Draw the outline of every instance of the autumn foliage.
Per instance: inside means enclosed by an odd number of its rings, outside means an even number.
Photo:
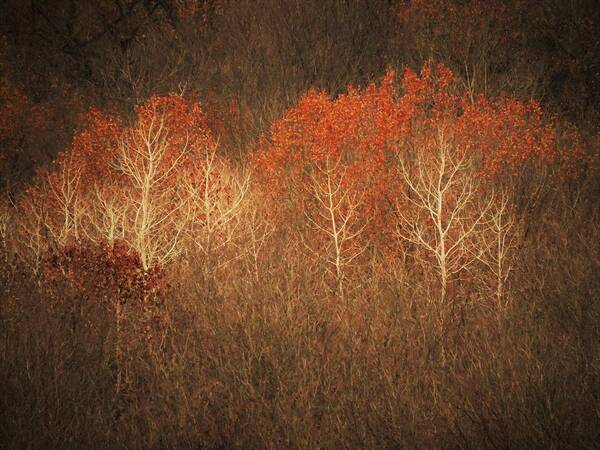
[[[372,232],[388,234],[394,222],[390,206],[397,200],[404,187],[398,173],[398,158],[436,156],[439,132],[443,131],[445,138],[458,154],[467,155],[474,172],[489,181],[514,177],[526,170],[538,168],[552,172],[556,179],[577,176],[589,161],[579,145],[576,132],[571,128],[560,129],[556,121],[544,116],[538,103],[532,100],[526,103],[506,97],[492,98],[477,96],[473,100],[451,71],[444,65],[426,65],[418,74],[406,68],[398,82],[395,71],[389,70],[380,84],[371,84],[363,90],[350,87],[347,93],[334,98],[312,89],[273,126],[254,158],[259,178],[270,194],[278,200],[275,205],[286,205],[283,198],[302,198],[312,174],[327,161],[341,161],[339,171],[344,173],[344,182],[351,191],[363,193],[363,203],[360,209],[364,219],[372,220]]]
[[[111,244],[98,245],[91,243],[79,242],[58,250],[54,255],[48,255],[44,265],[44,283],[50,291],[58,293],[72,292],[84,301],[97,302],[110,306],[116,301],[124,304],[131,303],[139,306],[144,302],[154,300],[153,296],[165,286],[164,273],[157,267],[150,270],[144,270],[138,254],[134,254],[122,241]]]
[[[324,261],[335,274],[339,290],[349,264],[355,264],[368,246],[395,255],[398,251],[398,217],[406,217],[410,208],[410,186],[407,181],[439,170],[440,144],[450,160],[461,161],[460,168],[481,181],[472,193],[486,203],[495,190],[509,190],[523,173],[544,173],[544,182],[558,183],[577,176],[593,162],[582,150],[576,131],[544,115],[536,101],[523,102],[505,97],[489,98],[471,95],[445,65],[426,65],[418,74],[406,68],[400,78],[390,69],[380,83],[359,89],[349,86],[348,92],[335,98],[313,89],[303,96],[296,106],[287,110],[261,142],[252,159],[257,186],[272,204],[269,221],[287,226],[300,222],[311,228],[308,249]],[[39,174],[37,183],[23,196],[21,228],[27,252],[37,268],[51,254],[88,242],[96,249],[119,245],[138,255],[144,271],[159,269],[196,252],[211,258],[223,242],[232,242],[232,231],[239,228],[238,213],[248,182],[235,180],[227,163],[216,155],[216,141],[210,129],[211,120],[198,103],[181,95],[155,96],[138,106],[132,119],[93,109],[85,116],[81,131],[75,134],[71,148],[57,156],[53,169]],[[451,197],[445,200],[448,207],[458,199]],[[418,213],[411,220],[422,221]]]
[[[24,214],[22,227],[26,244],[39,265],[46,253],[57,253],[62,258],[83,242],[90,242],[96,258],[91,259],[101,261],[99,249],[126,249],[136,255],[145,271],[158,270],[183,251],[182,243],[185,239],[191,223],[196,220],[191,194],[185,181],[201,175],[206,153],[214,151],[215,142],[206,125],[206,117],[199,104],[179,96],[153,97],[137,108],[135,120],[128,126],[117,116],[93,110],[86,116],[84,129],[75,135],[71,149],[59,154],[53,169],[39,174],[37,184],[28,191],[21,201]]]

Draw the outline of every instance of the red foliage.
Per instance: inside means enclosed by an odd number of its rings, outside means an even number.
[[[132,254],[137,253],[148,273],[157,270],[154,266],[162,262],[163,253],[172,251],[179,233],[178,209],[188,194],[182,181],[195,175],[204,159],[204,152],[212,150],[215,142],[208,128],[206,115],[198,102],[176,95],[151,98],[136,108],[136,118],[127,126],[119,117],[93,109],[85,116],[83,129],[75,134],[71,149],[60,153],[54,162],[54,170],[39,172],[37,185],[28,190],[21,203],[23,214],[29,217],[27,229],[31,230],[42,220],[43,247],[38,252],[48,248],[58,248],[62,258],[74,258],[84,263],[85,252],[91,251],[90,261],[108,263],[97,249],[79,248],[83,238],[99,245],[112,245],[120,239]],[[122,286],[123,274],[112,269],[107,272],[117,277],[116,286]],[[144,207],[147,214],[146,222],[139,221]],[[116,250],[112,246],[110,250],[102,249],[112,258]]]
[[[413,106],[408,100],[400,105],[395,103],[393,83],[394,73],[390,70],[380,86],[372,85],[362,92],[352,88],[347,93],[334,100],[325,94],[312,90],[302,97],[297,106],[285,112],[282,119],[274,123],[268,141],[264,140],[260,149],[254,157],[259,179],[264,183],[271,194],[277,198],[299,184],[308,185],[308,177],[316,165],[323,166],[326,160],[342,160],[342,168],[346,170],[345,179],[350,189],[364,191],[366,213],[381,218],[381,209],[386,207],[383,201],[387,191],[396,183],[389,170],[390,162],[387,153],[393,146],[398,134],[409,127],[410,114]]]
[[[294,189],[301,191],[314,167],[327,159],[341,159],[346,181],[352,188],[364,194],[363,214],[373,219],[371,230],[387,234],[394,220],[389,217],[391,201],[397,198],[400,186],[395,155],[401,152],[426,152],[434,150],[440,129],[455,147],[478,163],[478,171],[490,178],[515,173],[532,164],[552,167],[561,177],[575,175],[586,157],[578,147],[575,133],[567,142],[553,121],[544,117],[538,104],[534,102],[525,103],[507,98],[488,99],[479,97],[473,103],[448,67],[426,65],[418,75],[406,68],[401,79],[401,88],[396,85],[394,71],[389,70],[379,85],[372,84],[362,91],[349,87],[348,93],[333,99],[324,93],[311,90],[299,102],[297,106],[286,111],[281,119],[274,123],[268,137],[263,139],[254,161],[258,177],[273,197],[275,204],[285,204],[281,200]]]
[[[525,167],[542,166],[557,169],[556,174],[561,179],[577,176],[590,161],[580,145],[577,131],[569,125],[563,125],[560,129],[557,123],[544,117],[539,104],[533,100],[526,103],[507,98],[500,98],[493,101],[480,97],[473,104],[465,103],[464,112],[455,123],[455,133],[459,138],[461,143],[482,159],[481,167],[484,174],[490,177],[506,174],[516,174]]]
[[[76,174],[84,181],[77,186],[79,200],[94,202],[93,198],[85,199],[85,195],[94,189],[113,188],[126,181],[120,172],[115,169],[114,164],[124,152],[134,165],[144,165],[144,150],[149,142],[144,140],[155,138],[159,135],[166,143],[165,155],[156,170],[159,174],[176,159],[185,155],[190,161],[215,144],[208,126],[207,118],[199,103],[174,94],[166,96],[159,96],[151,98],[136,108],[136,119],[131,126],[126,126],[119,116],[92,109],[82,118],[83,128],[75,134],[71,147],[68,151],[59,153],[54,162],[54,170],[49,172],[41,171],[38,175],[38,179],[43,179],[48,183],[43,189],[35,188],[30,190],[30,196],[42,196],[41,200],[51,205],[54,193],[60,191],[64,182],[59,174],[67,169]],[[189,166],[181,164],[178,171],[171,171],[168,182],[175,183],[181,178],[183,170],[192,170]]]
[[[70,152],[75,163],[89,181],[99,180],[108,175],[110,171],[110,163],[115,157],[122,128],[121,120],[117,117],[92,108],[82,119],[82,129],[74,135]],[[64,154],[56,159],[55,165],[59,167],[65,163]]]
[[[107,176],[111,183],[116,183],[119,176],[112,166],[120,150],[119,144],[128,144],[130,148],[144,148],[145,144],[143,133],[162,127],[168,146],[165,157],[161,162],[163,166],[167,166],[183,152],[192,155],[207,148],[214,140],[209,130],[208,120],[199,103],[187,98],[174,94],[152,97],[136,108],[136,121],[130,126],[125,126],[118,116],[93,109],[84,117],[82,130],[75,135],[71,150],[74,162],[81,170],[89,185],[93,185],[93,182],[107,182]],[[141,164],[140,156],[131,150],[128,155]],[[61,157],[55,162],[59,167],[62,163]],[[175,178],[181,174],[173,173]]]
[[[44,266],[45,281],[52,291],[64,292],[64,288],[69,287],[86,300],[112,303],[116,301],[124,302],[142,303],[167,285],[164,274],[159,268],[144,270],[139,256],[130,250],[127,245],[121,242],[116,242],[111,245],[79,242],[58,250],[54,255],[48,257]]]

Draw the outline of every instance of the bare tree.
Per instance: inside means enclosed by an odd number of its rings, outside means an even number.
[[[493,206],[488,212],[488,217],[486,222],[487,228],[480,236],[479,252],[475,256],[492,272],[494,291],[498,306],[507,306],[508,302],[506,298],[506,285],[514,264],[514,254],[520,229],[509,204],[509,198],[504,194]]]
[[[170,139],[169,132],[165,127],[165,118],[157,114],[146,123],[142,123],[130,132],[120,143],[118,156],[113,168],[125,177],[124,187],[121,193],[123,202],[131,207],[125,210],[123,239],[139,253],[144,269],[148,269],[155,265],[165,265],[182,253],[186,224],[192,219],[188,206],[189,196],[180,186],[178,178],[191,151],[189,143],[178,149],[175,155],[169,155]],[[114,206],[106,203],[109,210]]]
[[[50,236],[52,240],[62,247],[70,240],[79,238],[80,234],[81,205],[79,195],[79,187],[81,180],[81,168],[75,165],[71,152],[64,153],[64,160],[59,166],[59,170],[50,174],[47,178],[47,191],[49,196],[46,200],[54,204],[54,210],[57,214],[54,220],[49,220],[46,225]]]
[[[218,261],[213,261],[217,252],[222,252],[223,248],[234,240],[240,221],[240,214],[249,186],[249,177],[245,174],[237,175],[227,163],[217,155],[217,146],[215,145],[194,161],[194,168],[186,179],[182,180],[186,194],[190,200],[188,209],[192,218],[188,232],[192,242],[206,260],[205,269],[210,270],[215,269],[224,265],[241,255],[237,255],[230,258],[222,258]]]
[[[403,203],[396,203],[396,214],[398,218],[397,235],[400,239],[413,244],[423,251],[425,256],[416,253],[417,257],[436,272],[440,282],[440,302],[446,301],[448,285],[453,276],[466,269],[477,260],[480,253],[478,236],[484,228],[487,215],[493,200],[493,195],[487,200],[482,200],[475,179],[475,175],[470,169],[467,155],[454,147],[445,134],[443,129],[439,129],[433,154],[428,156],[427,150],[419,151],[414,155],[414,160],[409,162],[406,155],[399,155],[400,175],[406,186]]]
[[[259,203],[261,198],[254,198],[246,202],[247,206],[243,212],[242,218],[244,229],[243,235],[244,239],[245,254],[250,266],[249,271],[255,282],[258,282],[260,278],[260,259],[270,236],[274,233],[275,225],[265,217]]]
[[[95,243],[102,242],[107,242],[112,245],[115,241],[125,239],[127,211],[130,206],[119,195],[119,188],[115,186],[100,186],[96,183],[92,195],[92,200],[85,212],[85,225],[83,228],[86,238]]]
[[[40,176],[38,185],[31,188],[20,202],[19,207],[24,213],[19,215],[17,222],[18,232],[24,248],[18,253],[29,263],[36,274],[45,253],[51,248],[62,248],[81,237],[84,207],[80,193],[81,177],[81,169],[74,161],[71,152],[60,154],[56,171],[48,172]]]
[[[328,156],[323,167],[316,166],[316,170],[310,175],[310,190],[311,198],[314,202],[314,207],[305,208],[305,215],[310,225],[322,238],[313,243],[304,242],[306,248],[324,262],[327,271],[334,275],[337,294],[343,304],[348,300],[345,285],[347,273],[354,260],[364,253],[366,245],[361,238],[367,224],[366,220],[361,219],[358,210],[361,204],[361,195],[351,186],[345,184],[346,169],[340,167],[341,157],[333,165]]]

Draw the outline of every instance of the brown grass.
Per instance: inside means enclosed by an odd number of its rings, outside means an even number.
[[[159,319],[126,305],[117,353],[114,316],[104,305],[83,303],[67,292],[49,310],[47,294],[23,274],[7,279],[1,304],[0,367],[1,375],[0,438],[5,448],[535,448],[593,448],[599,435],[600,337],[598,220],[588,221],[583,207],[561,218],[552,210],[547,212],[537,234],[526,241],[512,283],[509,306],[495,305],[493,298],[470,288],[454,296],[453,301],[439,306],[425,276],[376,266],[355,276],[347,307],[336,303],[335,296],[313,269],[281,239],[270,242],[272,261],[265,261],[258,282],[243,274],[242,263],[205,279],[193,273],[166,294]]]

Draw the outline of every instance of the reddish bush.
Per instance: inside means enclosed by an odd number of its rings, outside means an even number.
[[[79,242],[56,251],[52,256],[48,257],[44,265],[45,281],[52,290],[60,295],[60,289],[73,289],[77,295],[87,301],[105,302],[110,305],[114,302],[141,304],[148,300],[166,286],[164,272],[157,267],[147,270],[143,269],[139,256],[133,252],[123,242],[116,242],[111,245]]]

